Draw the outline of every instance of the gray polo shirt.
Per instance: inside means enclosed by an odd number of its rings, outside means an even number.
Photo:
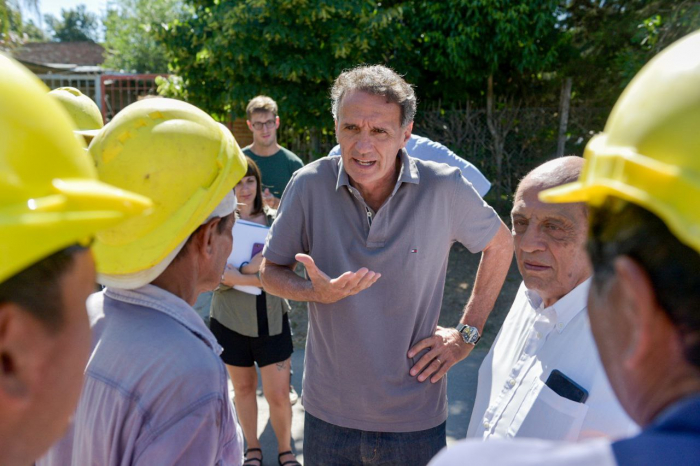
[[[296,253],[310,254],[320,269],[333,278],[364,266],[383,275],[371,288],[332,304],[309,303],[309,323],[303,387],[304,408],[312,415],[335,425],[368,431],[407,432],[430,429],[444,422],[447,416],[445,377],[438,383],[420,383],[408,373],[421,354],[411,359],[406,356],[410,347],[434,333],[439,317],[450,247],[457,240],[473,252],[480,252],[497,232],[501,222],[494,210],[486,204],[455,167],[410,158],[403,149],[400,153],[401,169],[397,183],[390,197],[376,213],[370,210],[357,190],[350,185],[340,157],[323,158],[297,171],[284,192],[277,218],[271,229],[263,254],[269,261],[282,265],[294,263]]]

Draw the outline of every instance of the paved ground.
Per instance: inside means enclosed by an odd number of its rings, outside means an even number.
[[[447,439],[448,445],[465,437],[473,406],[473,402],[476,390],[476,375],[480,364],[487,352],[486,348],[481,349],[477,348],[471,356],[452,368],[448,375],[448,404],[449,414],[447,422]],[[265,463],[269,465],[277,464],[277,442],[269,420],[269,408],[259,388],[258,393],[259,416],[258,421],[258,432],[261,441]],[[303,427],[304,411],[301,401],[293,407],[292,444],[297,453],[297,457],[303,464]],[[294,371],[293,384],[297,392],[301,393],[304,351],[296,349],[292,357],[292,366]]]

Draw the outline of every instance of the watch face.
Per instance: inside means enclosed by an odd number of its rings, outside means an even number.
[[[462,330],[463,338],[465,342],[471,344],[475,344],[480,339],[480,335],[477,328],[469,326],[465,326]]]

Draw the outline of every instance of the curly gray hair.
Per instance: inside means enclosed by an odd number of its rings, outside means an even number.
[[[343,72],[336,79],[331,90],[332,110],[333,117],[337,120],[341,99],[348,91],[359,90],[374,95],[386,97],[388,101],[398,104],[400,108],[400,123],[403,128],[413,121],[416,113],[417,101],[413,87],[409,84],[395,71],[383,65],[374,65],[372,66],[360,66]]]

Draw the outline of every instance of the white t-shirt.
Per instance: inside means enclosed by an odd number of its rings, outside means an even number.
[[[477,392],[467,437],[484,439],[524,437],[554,440],[578,440],[595,437],[623,438],[637,433],[640,429],[626,414],[615,397],[601,363],[590,329],[586,304],[590,278],[548,308],[544,308],[542,299],[534,292],[521,285],[510,311],[494,343],[479,369]],[[556,368],[589,392],[585,403],[572,401],[559,395],[545,384],[550,374]]]
[[[597,439],[579,443],[572,443],[556,442],[533,439],[519,439],[514,441],[504,440],[495,440],[488,442],[482,442],[473,439],[469,439],[442,450],[427,466],[460,466],[464,465],[473,466],[514,466],[613,466],[617,464],[609,441],[605,439]]]

